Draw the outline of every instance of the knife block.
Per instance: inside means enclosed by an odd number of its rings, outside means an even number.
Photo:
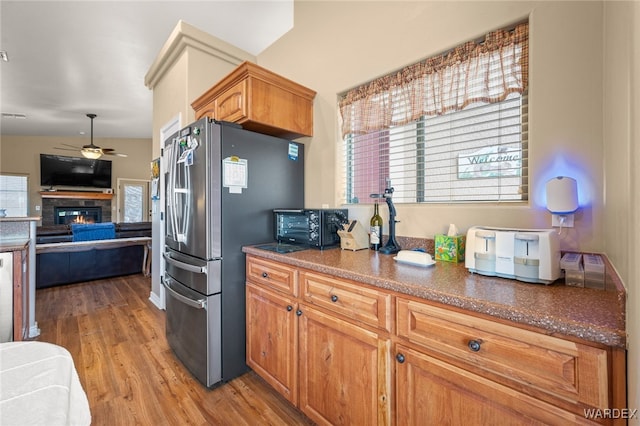
[[[352,220],[342,226],[344,229],[336,231],[341,238],[341,248],[355,251],[369,248],[369,237],[367,232],[363,226],[356,220]]]

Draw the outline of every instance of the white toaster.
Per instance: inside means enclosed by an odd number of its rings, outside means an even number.
[[[495,276],[514,279],[527,282],[549,284],[561,277],[560,260],[561,256],[558,236],[555,230],[549,229],[515,229],[475,226],[468,230],[466,240],[465,265],[470,272],[490,276]]]

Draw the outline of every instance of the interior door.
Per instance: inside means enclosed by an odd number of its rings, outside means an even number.
[[[118,222],[137,222],[150,221],[149,198],[149,188],[150,182],[147,180],[138,180],[118,179]]]

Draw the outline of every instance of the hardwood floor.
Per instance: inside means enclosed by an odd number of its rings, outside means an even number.
[[[313,424],[308,419],[273,390],[255,374],[251,372],[211,390],[198,383],[174,356],[165,339],[165,312],[157,309],[148,299],[150,292],[150,279],[141,275],[136,275],[36,290],[36,318],[42,333],[36,340],[54,343],[63,346],[72,354],[80,379],[87,394],[92,414],[92,425],[286,425]]]

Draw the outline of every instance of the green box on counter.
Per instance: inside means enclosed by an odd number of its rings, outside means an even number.
[[[435,235],[435,260],[438,260],[450,262],[462,262],[465,258],[465,246],[466,236],[464,235],[451,236],[443,235]]]

